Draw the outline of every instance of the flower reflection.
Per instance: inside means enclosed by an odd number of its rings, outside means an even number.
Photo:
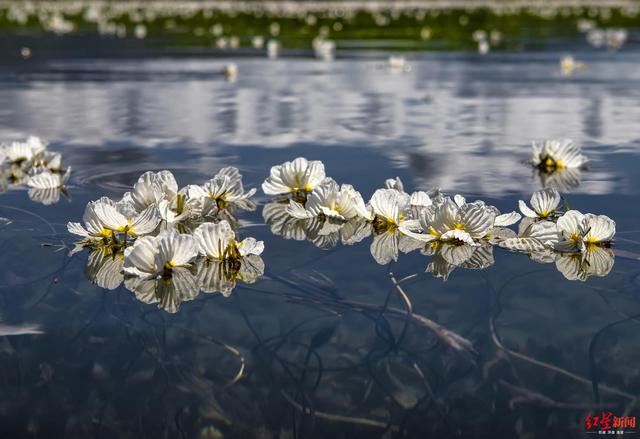
[[[565,168],[563,169],[557,169],[550,172],[544,171],[537,169],[535,172],[539,179],[543,188],[554,188],[560,191],[567,192],[573,191],[579,187],[584,170],[580,168]]]
[[[453,270],[459,267],[469,269],[475,269],[479,270],[484,269],[494,264],[493,247],[487,244],[479,246],[474,246],[464,243],[433,243],[426,246],[421,253],[433,256],[431,261],[428,265],[426,271],[432,274],[434,277],[441,278],[446,281]]]
[[[198,261],[196,275],[200,289],[204,292],[210,293],[215,292],[220,292],[223,296],[229,297],[236,285],[236,280],[239,280],[247,284],[251,284],[264,274],[264,262],[260,256],[256,255],[249,255],[238,260],[216,260],[202,259]]]
[[[190,301],[196,298],[199,292],[197,279],[187,267],[174,267],[169,276],[163,276],[156,278],[147,279],[139,277],[127,277],[125,280],[125,287],[134,293],[137,300],[147,304],[157,304],[158,307],[170,313],[176,313],[179,309],[181,302]]]
[[[562,253],[557,256],[555,260],[556,268],[569,280],[575,280],[586,281],[589,276],[595,276],[602,277],[608,275],[613,267],[615,258],[612,250],[608,248],[604,248],[596,246],[589,246],[585,251],[573,253]]]
[[[89,280],[102,288],[109,290],[113,290],[120,286],[124,277],[123,273],[124,257],[124,253],[109,246],[99,246],[91,249],[88,258],[85,273]]]

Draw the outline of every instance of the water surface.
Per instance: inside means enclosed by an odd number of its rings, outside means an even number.
[[[232,83],[217,73],[228,60],[195,58],[83,59],[50,56],[3,64],[0,71],[0,139],[19,140],[33,134],[47,139],[73,169],[68,198],[48,207],[30,201],[26,189],[13,188],[0,196],[0,322],[6,325],[37,325],[44,334],[0,336],[0,431],[3,437],[427,437],[582,437],[585,414],[605,409],[635,415],[640,384],[637,366],[640,233],[638,227],[640,72],[636,50],[615,53],[587,51],[572,54],[589,66],[572,77],[562,77],[558,64],[561,52],[475,54],[462,52],[408,54],[411,72],[394,72],[386,66],[387,53],[340,57],[331,63],[304,58],[234,60],[240,73]],[[354,185],[366,199],[390,177],[400,176],[408,190],[442,188],[446,193],[485,199],[505,213],[543,184],[527,165],[531,139],[572,137],[591,159],[590,167],[564,195],[572,208],[611,216],[617,224],[615,265],[608,276],[570,282],[551,264],[537,264],[524,255],[493,249],[494,264],[483,270],[456,268],[445,282],[424,271],[431,259],[419,253],[401,254],[397,262],[380,266],[370,254],[370,238],[352,246],[322,247],[272,234],[261,213],[269,199],[258,190],[256,211],[239,214],[240,232],[265,241],[265,275],[252,285],[238,284],[232,295],[202,294],[173,313],[140,301],[122,285],[110,292],[92,283],[87,251],[68,256],[74,238],[66,232],[66,221],[79,221],[86,203],[103,195],[119,198],[145,170],[171,169],[180,185],[204,182],[224,166],[238,166],[248,187],[259,187],[271,166],[301,156],[324,161],[329,176]],[[411,305],[411,314],[391,279],[399,279]],[[456,336],[471,342],[456,350]]]

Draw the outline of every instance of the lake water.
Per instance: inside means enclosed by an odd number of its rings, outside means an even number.
[[[588,67],[566,78],[558,67],[562,52],[510,53],[406,53],[411,72],[395,72],[387,66],[388,53],[344,53],[331,63],[301,57],[272,60],[254,57],[234,59],[240,73],[234,82],[217,73],[228,58],[106,58],[43,56],[0,65],[0,139],[7,141],[39,135],[73,167],[67,198],[48,206],[30,201],[26,188],[11,188],[0,196],[0,325],[37,325],[43,333],[0,337],[0,437],[465,437],[583,437],[586,414],[639,415],[640,269],[640,204],[640,58],[633,48],[615,53],[591,50],[572,53]],[[224,166],[238,166],[247,188],[259,188],[272,166],[300,156],[324,161],[328,176],[355,186],[367,200],[386,178],[400,176],[407,190],[442,188],[446,193],[484,199],[506,213],[543,186],[527,165],[533,139],[568,137],[581,144],[591,166],[562,192],[572,208],[610,216],[616,221],[615,264],[607,277],[590,276],[586,282],[568,280],[553,264],[538,264],[524,255],[493,249],[495,262],[482,271],[456,267],[445,281],[425,271],[432,258],[416,252],[400,255],[397,262],[380,266],[370,253],[371,237],[355,245],[320,248],[308,240],[282,239],[264,222],[263,209],[269,198],[258,189],[256,211],[239,213],[240,233],[265,241],[265,275],[249,286],[239,282],[230,297],[202,293],[173,312],[139,301],[123,284],[110,291],[96,285],[87,250],[69,256],[74,239],[66,230],[67,221],[80,221],[86,203],[103,195],[119,198],[145,170],[172,170],[180,185],[205,182]],[[393,285],[399,279],[412,309]]]

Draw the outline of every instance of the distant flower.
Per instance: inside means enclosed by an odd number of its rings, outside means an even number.
[[[329,60],[333,59],[335,49],[336,45],[335,42],[326,39],[322,37],[315,37],[312,42],[312,47],[316,58],[324,60]]]
[[[31,136],[24,142],[13,142],[9,144],[5,144],[0,147],[0,161],[7,161],[13,164],[21,164],[25,162],[30,162],[39,154],[45,151],[46,145],[40,138]]]
[[[407,63],[405,57],[392,55],[388,59],[388,64],[390,69],[395,72],[408,72],[411,70],[411,66]]]
[[[274,59],[278,57],[279,56],[280,48],[281,48],[280,43],[276,40],[270,39],[267,43],[267,54],[269,58]]]
[[[229,80],[233,80],[237,78],[238,72],[237,64],[231,63],[226,65],[222,68],[222,74]]]
[[[548,188],[534,192],[530,200],[531,207],[530,209],[523,200],[519,200],[519,207],[523,215],[529,218],[542,219],[548,219],[556,216],[561,197],[558,191],[553,188]]]
[[[542,171],[547,172],[551,172],[568,168],[581,168],[586,166],[588,160],[582,153],[581,148],[568,138],[563,140],[547,140],[541,143],[533,142],[532,146],[533,150],[533,156],[531,160],[532,165]]]
[[[325,173],[324,164],[320,161],[310,161],[301,157],[290,162],[286,162],[281,165],[272,167],[268,178],[263,182],[262,187],[264,193],[268,195],[278,195],[302,193],[310,193],[325,180]]]
[[[569,76],[578,70],[586,68],[586,66],[584,63],[577,61],[571,56],[564,56],[560,62],[561,71],[564,76]]]

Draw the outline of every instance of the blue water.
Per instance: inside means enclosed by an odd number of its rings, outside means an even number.
[[[311,59],[235,59],[240,75],[231,83],[218,73],[227,59],[160,58],[80,59],[44,55],[0,66],[0,137],[5,142],[38,134],[74,168],[66,197],[50,207],[30,201],[26,188],[11,188],[0,196],[0,325],[37,325],[43,333],[0,336],[0,437],[583,437],[585,414],[609,410],[619,416],[640,414],[635,397],[640,393],[638,341],[640,269],[639,189],[640,185],[640,64],[636,50],[615,53],[591,51],[574,53],[588,68],[563,78],[558,63],[563,53],[407,54],[411,72],[391,72],[384,53],[324,62]],[[256,211],[239,214],[241,233],[265,241],[265,275],[252,285],[238,284],[230,297],[204,293],[180,306],[176,314],[140,301],[122,285],[110,292],[93,283],[86,272],[88,251],[68,256],[74,238],[66,232],[66,221],[80,221],[86,203],[103,195],[119,198],[143,171],[171,169],[180,185],[205,182],[224,166],[238,166],[247,188],[260,187],[271,166],[299,156],[324,161],[329,176],[354,185],[366,199],[390,177],[400,176],[408,190],[440,188],[447,193],[485,199],[505,213],[542,186],[527,164],[531,140],[567,137],[582,145],[591,167],[565,195],[572,208],[610,216],[616,221],[615,264],[607,277],[591,277],[585,282],[567,280],[552,264],[537,264],[524,255],[493,249],[494,264],[483,270],[456,268],[445,282],[424,271],[431,259],[415,251],[386,266],[377,264],[370,253],[370,238],[352,246],[322,247],[273,235],[261,215],[268,198],[258,190]],[[390,273],[401,282],[412,309],[394,287]],[[469,343],[457,350],[448,329]]]

